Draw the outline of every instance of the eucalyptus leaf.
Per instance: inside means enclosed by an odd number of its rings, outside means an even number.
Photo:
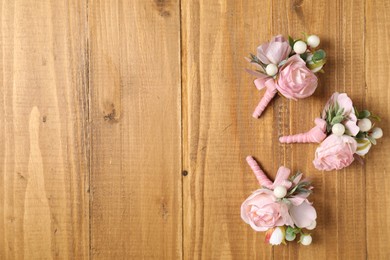
[[[357,115],[358,119],[362,119],[367,118],[371,116],[371,113],[367,110],[362,110],[364,111],[360,111],[358,117]]]
[[[376,139],[371,136],[367,136],[368,140],[374,145],[376,145],[377,144]]]
[[[364,139],[366,136],[366,134],[362,132],[359,132],[356,136],[357,139]]]
[[[294,230],[295,229],[290,226],[288,226],[286,230],[286,233],[289,234],[295,234]]]
[[[293,48],[294,43],[294,39],[290,36],[288,36],[288,41],[290,46]]]
[[[320,61],[325,59],[326,58],[326,54],[324,50],[320,49],[318,50],[317,51],[313,53],[312,61],[315,63],[319,62]]]
[[[296,172],[296,173],[289,177],[289,179],[292,183],[296,177],[300,174],[302,173],[299,171]]]
[[[344,112],[344,108],[340,108],[342,109],[338,109],[336,115],[337,116],[343,115]]]
[[[359,118],[359,114],[360,115],[356,107],[354,105],[354,109],[356,117]]]
[[[252,62],[257,63],[261,65],[263,65],[261,61],[259,60],[257,56],[251,53],[250,52],[250,57]]]
[[[294,227],[294,232],[295,234],[299,234],[301,232],[301,228],[296,227],[295,229]]]
[[[344,119],[344,117],[342,115],[338,115],[334,117],[331,122],[331,125],[336,125],[334,124],[341,123]]]
[[[327,62],[324,60],[314,63],[315,62],[307,62],[307,67],[308,65],[309,69],[313,70],[317,68],[321,67]],[[302,58],[302,55],[301,56]]]
[[[329,123],[330,123],[330,122],[332,119],[332,111],[334,111],[330,108],[327,112],[327,118],[326,118]]]
[[[331,133],[332,131],[332,126],[329,124],[327,124],[327,133]]]
[[[306,53],[300,54],[301,59],[302,58],[305,62],[307,58],[307,53],[305,52]]]
[[[289,195],[291,195],[298,189],[298,185],[294,187],[289,193]]]
[[[378,116],[373,114],[372,113],[370,117],[380,122],[381,120],[382,119]]]

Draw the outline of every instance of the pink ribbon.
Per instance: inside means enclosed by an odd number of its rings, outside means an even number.
[[[262,170],[258,164],[254,159],[252,156],[247,156],[246,160],[249,165],[254,173],[260,185],[261,186],[272,190],[276,187],[278,186],[282,186],[286,187],[286,190],[290,188],[292,184],[288,179],[290,174],[290,169],[287,168],[282,166],[279,168],[274,182],[272,182]]]
[[[281,143],[320,143],[327,137],[326,130],[326,121],[320,118],[316,118],[314,122],[317,125],[307,132],[293,135],[285,136],[280,137],[279,140]]]
[[[266,91],[263,97],[255,109],[252,116],[255,118],[259,118],[272,99],[273,99],[277,92],[276,84],[275,83],[273,78],[259,78],[254,81],[254,83],[259,90],[260,90],[265,87]]]

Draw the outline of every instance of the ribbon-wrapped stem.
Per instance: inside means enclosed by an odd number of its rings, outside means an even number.
[[[279,140],[281,143],[320,143],[327,137],[326,132],[326,121],[320,118],[316,118],[315,121],[316,126],[307,132],[293,135],[285,136],[280,137]]]
[[[255,118],[259,118],[272,99],[273,99],[277,92],[277,89],[272,85],[268,85],[267,84],[265,93],[261,100],[255,109],[252,116]]]
[[[258,164],[254,159],[252,156],[247,156],[246,160],[249,165],[254,173],[260,185],[264,187],[269,189],[273,189],[273,183],[266,175],[262,170]]]

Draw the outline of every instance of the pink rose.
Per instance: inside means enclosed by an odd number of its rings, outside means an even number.
[[[318,84],[318,80],[314,73],[307,67],[305,61],[301,59],[300,55],[292,55],[280,69],[279,76],[277,82],[277,88],[280,93],[284,96],[291,99],[295,100],[308,97],[312,95],[316,89]]]
[[[266,189],[258,189],[249,196],[243,203],[241,207],[241,216],[244,221],[251,226],[254,230],[259,231],[265,231],[271,228],[278,226],[289,225],[293,225],[293,222],[288,212],[288,207],[285,203],[276,201],[276,197],[273,195],[273,191]]]
[[[315,153],[315,158],[313,162],[314,166],[319,170],[323,170],[327,171],[334,170],[338,170],[348,166],[354,161],[354,154],[357,149],[357,143],[355,139],[351,137],[346,135],[338,136],[332,134],[325,139],[317,149]]]
[[[357,117],[356,117],[354,109],[352,100],[350,99],[346,93],[341,93],[335,92],[328,101],[323,110],[322,114],[322,118],[325,119],[328,111],[330,108],[335,109],[336,104],[338,106],[338,110],[343,110],[342,115],[343,115],[345,119],[342,123],[345,127],[347,131],[347,133],[352,135],[355,136],[359,133],[359,128],[357,125]]]
[[[283,36],[279,35],[272,38],[271,42],[264,43],[257,48],[257,56],[260,60],[262,63],[267,64],[272,64],[270,63],[277,65],[282,61],[288,58],[288,56],[291,52],[291,48],[289,44],[285,39]]]

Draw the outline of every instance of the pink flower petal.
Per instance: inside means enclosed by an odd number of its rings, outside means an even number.
[[[349,120],[345,122],[344,125],[346,129],[347,130],[354,136],[356,136],[359,132],[360,130],[358,126],[357,125],[356,121],[353,121]]]
[[[281,166],[278,170],[275,180],[273,184],[273,188],[274,188],[281,185],[287,188],[288,190],[291,186],[291,182],[288,180],[291,170],[283,166]]]
[[[310,226],[313,221],[317,218],[317,214],[315,208],[307,202],[303,202],[301,205],[297,206],[292,206],[289,211],[292,219],[297,227],[304,228]]]

